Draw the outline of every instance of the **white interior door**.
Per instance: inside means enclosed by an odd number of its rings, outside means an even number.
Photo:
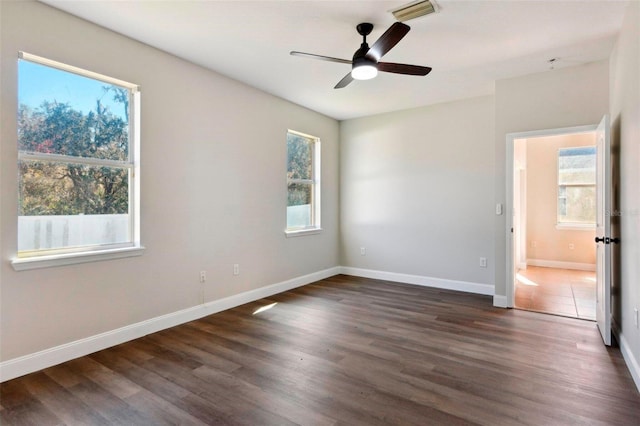
[[[608,116],[604,116],[596,130],[597,147],[596,152],[596,209],[596,242],[597,246],[596,269],[597,284],[596,291],[596,315],[598,327],[605,345],[611,345],[611,237],[611,223],[610,219],[611,203],[611,185],[612,174],[610,158],[610,132]]]
[[[521,213],[520,209],[521,205],[521,176],[520,170],[516,169],[514,171],[514,197],[512,213],[513,233],[513,246],[514,250],[513,263],[513,273],[517,280],[517,274],[519,269],[519,265],[521,257],[521,237],[522,239],[521,230]]]

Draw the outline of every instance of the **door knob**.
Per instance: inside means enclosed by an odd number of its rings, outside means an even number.
[[[612,238],[606,237],[598,238],[600,237],[595,237],[595,243],[602,242],[606,244],[615,243],[615,244],[620,243],[620,239],[618,238]]]

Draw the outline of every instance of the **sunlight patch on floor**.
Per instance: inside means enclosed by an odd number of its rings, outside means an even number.
[[[538,284],[523,276],[519,273],[517,273],[516,276],[517,280],[523,284],[525,285],[534,286],[538,286]]]
[[[275,302],[268,305],[263,306],[257,309],[253,312],[253,315],[263,312],[272,308],[276,305],[277,305],[277,302]]]

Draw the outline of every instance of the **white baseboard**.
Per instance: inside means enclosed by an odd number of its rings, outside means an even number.
[[[620,335],[618,338],[619,343],[621,352],[638,390],[640,393],[640,364],[631,351],[629,346],[624,337],[624,335]]]
[[[518,268],[521,270],[526,270],[528,265],[529,264],[525,261],[526,262],[519,262],[518,264]]]
[[[494,295],[493,298],[493,306],[496,307],[504,308],[508,308],[507,298],[506,296],[498,295]]]
[[[335,267],[306,275],[238,294],[143,321],[93,336],[6,361],[0,363],[0,383],[5,381],[71,360],[113,346],[159,331],[257,300],[318,281],[341,273],[341,267]]]
[[[612,324],[612,331],[620,347],[621,352],[624,360],[638,390],[640,393],[640,364],[634,355],[630,348],[630,347],[623,334],[620,333],[620,328],[616,321],[612,319],[611,326]]]
[[[548,260],[540,259],[527,259],[527,265],[532,266],[547,267],[551,268],[570,269],[574,270],[595,271],[596,269],[596,265],[587,263],[569,262]]]
[[[373,270],[343,266],[340,268],[342,274],[397,282],[444,289],[454,290],[478,294],[489,295],[494,295],[494,285],[436,278],[414,275]]]

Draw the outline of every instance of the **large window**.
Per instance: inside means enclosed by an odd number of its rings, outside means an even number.
[[[558,197],[557,222],[559,226],[591,226],[595,225],[596,209],[596,146],[587,147],[561,148],[558,154]]]
[[[67,258],[78,253],[116,251],[139,247],[138,204],[138,149],[137,124],[139,97],[137,86],[125,82],[21,52],[18,67],[18,160],[19,182],[18,219],[18,259],[13,263],[20,263],[20,259],[30,259],[63,255]]]
[[[286,230],[288,235],[298,235],[320,230],[320,142],[318,138],[289,130],[287,134],[287,223]]]

